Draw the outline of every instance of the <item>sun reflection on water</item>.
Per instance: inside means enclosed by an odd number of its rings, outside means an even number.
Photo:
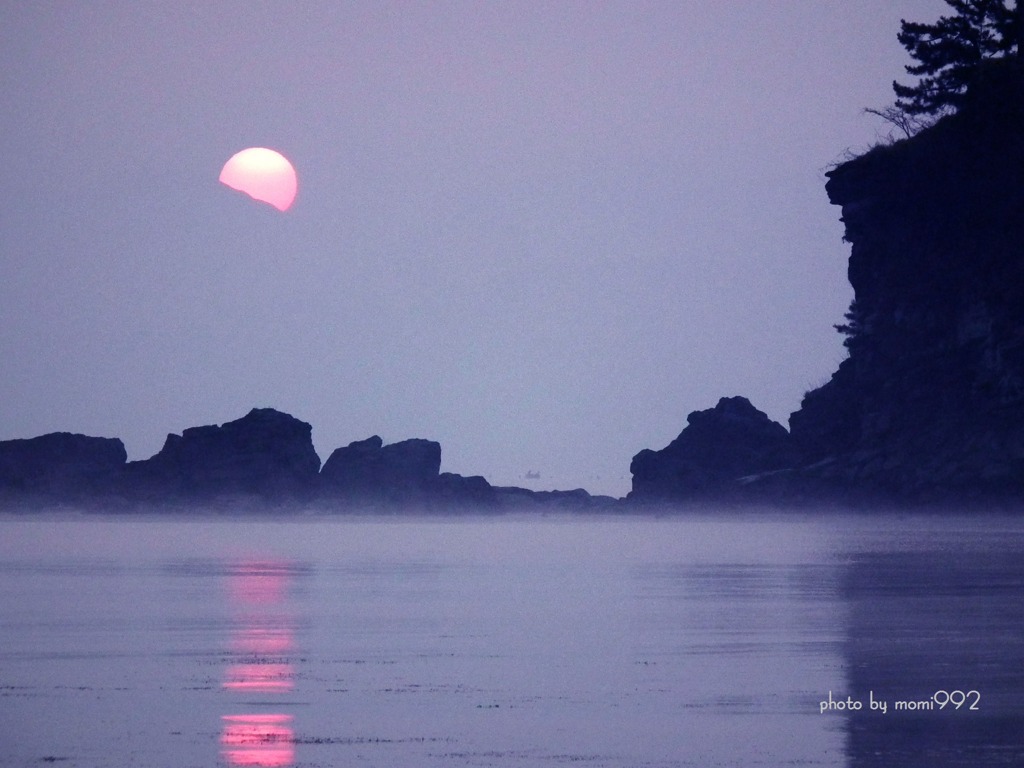
[[[221,739],[222,755],[229,764],[240,766],[265,766],[286,767],[294,764],[294,732],[291,726],[292,716],[284,714],[223,715],[223,729]]]
[[[227,570],[226,590],[236,623],[227,644],[229,662],[225,668],[222,686],[227,692],[278,694],[292,692],[295,686],[295,669],[289,654],[294,653],[294,621],[287,613],[290,582],[297,569],[290,563],[267,561],[245,561],[233,564]],[[275,712],[228,714],[222,717],[221,756],[231,766],[270,766],[285,768],[295,763],[295,741],[291,715]]]
[[[292,629],[288,626],[283,626],[279,623],[273,623],[266,626],[248,626],[240,628],[233,632],[229,642],[229,650],[236,654],[287,654],[294,650]]]
[[[223,687],[232,690],[259,692],[269,692],[289,691],[294,689],[294,677],[291,663],[254,663],[252,664],[233,664],[228,667],[225,676]]]

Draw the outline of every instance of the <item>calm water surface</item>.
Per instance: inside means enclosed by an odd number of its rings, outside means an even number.
[[[740,518],[319,518],[285,521],[9,517],[0,519],[0,766],[560,766],[940,766],[1024,765],[1024,521],[1008,519],[748,517]]]

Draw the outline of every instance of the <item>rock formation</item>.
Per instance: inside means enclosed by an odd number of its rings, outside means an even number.
[[[538,492],[520,488],[495,488],[482,476],[465,476],[441,471],[441,446],[437,442],[420,439],[412,439],[386,445],[378,435],[335,450],[324,464],[320,474],[320,499],[331,508],[406,508],[419,511],[493,511],[523,509],[591,509],[602,505],[605,500],[581,490],[571,491]]]
[[[643,450],[634,457],[631,466],[634,487],[628,499],[634,502],[725,500],[735,498],[743,489],[740,478],[790,467],[795,457],[789,433],[783,426],[771,420],[743,397],[721,398],[715,408],[691,413],[688,417],[688,425],[677,438],[661,451]]]
[[[435,508],[445,510],[465,508],[476,510],[492,510],[498,507],[499,502],[498,489],[494,488],[484,477],[478,475],[466,476],[446,472],[439,475],[432,490],[431,505]]]
[[[579,510],[606,506],[610,499],[590,496],[586,491],[546,492],[492,487],[484,477],[441,473],[441,445],[434,441],[413,438],[385,446],[378,435],[335,450],[321,468],[311,438],[312,426],[284,413],[267,408],[255,409],[236,421],[185,429],[181,435],[169,434],[162,449],[150,459],[126,463],[126,452],[120,440],[59,433],[23,440],[0,441],[0,509],[18,510],[63,505],[109,511],[173,508],[184,511],[212,509],[241,511],[303,507],[328,512],[395,510],[444,512],[558,508]]]
[[[320,478],[321,491],[325,498],[353,502],[399,504],[403,505],[422,504],[437,490],[441,461],[441,446],[437,442],[421,439],[411,439],[384,446],[381,437],[376,436],[336,449],[324,464]]]
[[[535,511],[602,512],[613,511],[621,508],[621,500],[610,496],[592,495],[584,489],[539,491],[517,487],[496,487],[494,489],[498,506],[505,509],[521,511]]]
[[[756,472],[758,452],[724,420],[707,425],[719,434],[689,439],[690,428],[662,453],[643,452],[634,459],[634,496],[687,496],[702,488],[729,497],[737,495],[756,501],[831,501],[859,504],[1016,504],[1024,500],[1024,85],[1019,75],[980,83],[963,109],[908,139],[878,147],[831,170],[826,187],[831,203],[841,207],[846,239],[851,245],[848,275],[855,294],[843,330],[849,354],[825,385],[806,394],[790,421],[790,466],[731,484],[727,476]]]
[[[826,187],[831,203],[841,206],[846,238],[851,244],[849,278],[856,294],[845,326],[849,356],[825,386],[808,394],[790,422],[793,439],[801,450],[804,479],[827,480],[842,491],[900,502],[934,502],[1024,498],[1024,266],[1024,90],[1019,79],[986,83],[960,113],[946,118],[911,139],[875,149],[830,171]]]
[[[311,441],[311,426],[287,414],[267,408],[252,410],[242,418],[219,426],[213,425],[188,428],[181,435],[169,434],[160,452],[147,460],[129,463],[125,470],[122,483],[123,492],[129,499],[149,502],[188,501],[236,496],[251,496],[266,500],[285,501],[309,498],[317,480],[320,462]]]
[[[375,435],[365,440],[354,442],[333,452],[325,463],[321,475],[322,486],[343,494],[374,491],[383,487],[391,487],[415,493],[429,486],[438,477],[441,461],[441,447],[439,443],[421,439],[412,439],[384,446],[381,438]]]
[[[126,452],[121,440],[66,433],[52,433],[32,438],[0,442],[0,498],[22,501],[29,500],[42,503],[77,502],[102,491],[111,484],[126,463]]]

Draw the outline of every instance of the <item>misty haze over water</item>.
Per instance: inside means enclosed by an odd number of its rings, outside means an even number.
[[[980,765],[1020,765],[1024,757],[1024,520],[999,518],[747,516],[607,517],[207,519],[2,517],[0,523],[0,764],[7,766],[513,766]],[[935,706],[937,691],[978,694],[961,706]]]

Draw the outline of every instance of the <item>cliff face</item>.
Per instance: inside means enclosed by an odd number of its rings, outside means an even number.
[[[708,491],[719,498],[774,502],[811,501],[908,504],[1024,501],[1024,79],[1015,70],[992,68],[992,78],[979,84],[962,110],[909,139],[875,149],[830,171],[826,188],[831,203],[841,207],[846,239],[851,245],[848,275],[855,294],[845,329],[849,354],[827,384],[806,394],[799,410],[791,415],[789,441],[762,442],[756,431],[737,432],[728,419],[711,420],[698,431],[703,412],[696,412],[676,442],[659,452],[643,451],[633,459],[633,500],[697,500]]]
[[[849,356],[825,386],[808,393],[790,420],[791,434],[801,454],[802,476],[896,500],[935,501],[991,495],[1010,497],[1024,492],[1024,94],[1018,82],[984,91],[960,113],[907,140],[875,149],[830,171],[826,190],[833,205],[841,206],[846,238],[851,244],[848,275],[855,294],[847,327]]]

